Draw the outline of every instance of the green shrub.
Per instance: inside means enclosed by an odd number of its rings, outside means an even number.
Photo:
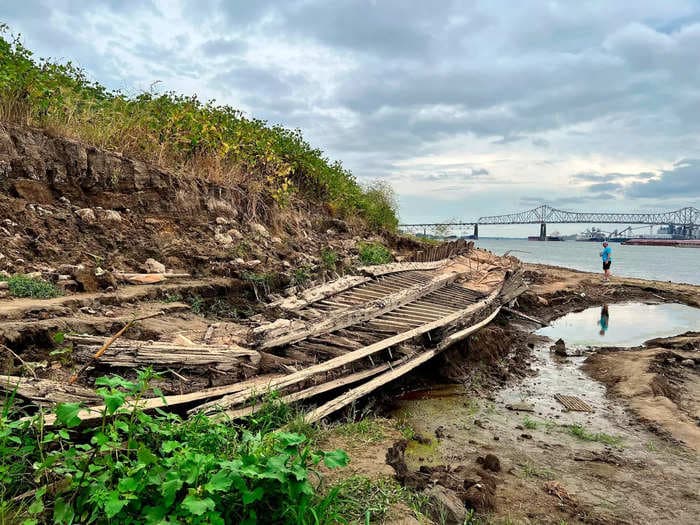
[[[311,146],[299,131],[268,125],[265,121],[248,118],[240,111],[229,106],[200,101],[196,96],[185,96],[170,92],[161,93],[147,92],[130,97],[119,91],[110,91],[100,84],[90,81],[84,71],[72,64],[36,59],[17,37],[6,39],[8,26],[0,24],[0,119],[49,128],[97,146],[116,150],[143,161],[156,163],[177,173],[192,173],[195,177],[223,185],[239,185],[246,188],[252,213],[267,210],[272,201],[284,206],[297,191],[325,203],[331,212],[345,218],[360,215],[372,229],[396,229],[396,205],[391,188],[383,182],[362,188],[353,175],[338,162],[332,162],[318,149]]]
[[[327,270],[335,270],[338,260],[338,254],[333,250],[328,248],[324,248],[321,252],[321,260],[323,268]]]
[[[385,264],[391,262],[393,258],[390,251],[386,247],[379,243],[359,243],[358,248],[360,261],[366,265],[372,265]]]
[[[0,501],[8,502],[27,491],[33,491],[30,505],[22,510],[29,523],[192,523],[196,524],[278,523],[328,523],[338,521],[330,512],[335,492],[324,498],[317,494],[311,473],[321,460],[330,468],[347,465],[347,455],[341,451],[326,452],[311,450],[306,437],[297,433],[278,431],[266,433],[247,430],[225,422],[217,422],[201,415],[185,420],[174,414],[159,411],[151,415],[130,407],[126,401],[139,399],[147,392],[152,373],[145,370],[134,383],[119,377],[101,378],[95,382],[105,405],[102,424],[96,428],[79,431],[78,403],[59,404],[54,410],[59,424],[53,429],[42,428],[38,421],[14,419],[8,402],[0,416]],[[13,509],[0,504],[0,521],[12,515]]]
[[[32,278],[22,275],[16,275],[8,278],[7,277],[8,289],[11,295],[15,297],[48,298],[57,297],[61,295],[61,291],[53,284],[44,280]]]

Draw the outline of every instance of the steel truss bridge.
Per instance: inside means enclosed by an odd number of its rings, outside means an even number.
[[[586,212],[578,212],[562,210],[546,205],[542,205],[533,209],[517,213],[491,216],[482,216],[475,221],[465,222],[457,222],[406,224],[398,225],[401,229],[414,232],[422,230],[426,234],[428,227],[433,231],[443,230],[448,231],[455,227],[461,228],[468,227],[474,227],[474,238],[478,238],[478,225],[504,225],[527,224],[540,224],[540,239],[546,238],[546,224],[582,223],[605,224],[632,224],[665,225],[671,226],[682,235],[691,237],[694,231],[700,227],[700,210],[693,207],[686,207],[673,211],[649,213]]]

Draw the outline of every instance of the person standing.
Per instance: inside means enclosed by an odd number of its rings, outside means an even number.
[[[604,276],[604,281],[608,281],[610,276],[610,269],[612,261],[612,251],[607,242],[603,242],[603,249],[600,253],[601,259],[602,257]]]

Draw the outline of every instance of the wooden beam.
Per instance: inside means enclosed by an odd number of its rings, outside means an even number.
[[[374,277],[401,272],[412,271],[418,271],[433,270],[441,267],[447,264],[448,260],[440,260],[442,261],[422,262],[406,262],[390,263],[382,265],[364,266],[358,268],[358,271]]]
[[[369,277],[357,276],[345,276],[340,279],[304,290],[296,296],[282,299],[269,304],[268,307],[277,307],[291,311],[300,309],[310,304],[321,300],[346,290],[370,281]]]
[[[99,400],[99,396],[91,389],[52,380],[4,375],[0,375],[0,389],[9,393],[15,392],[22,397],[26,398],[40,405],[49,405],[57,403],[80,402],[94,402]]]
[[[447,344],[441,344],[435,348],[422,353],[408,362],[393,369],[367,382],[320,406],[305,416],[305,422],[312,423],[318,421],[378,388],[400,377],[436,356],[440,353],[452,343]],[[495,311],[482,321],[450,337],[453,337],[458,335],[463,338],[475,332],[493,320],[500,311],[500,306]],[[443,343],[447,343],[446,339]]]

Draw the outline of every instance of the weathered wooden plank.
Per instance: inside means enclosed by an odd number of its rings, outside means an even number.
[[[304,307],[312,303],[326,298],[359,285],[369,282],[369,278],[361,276],[346,276],[332,282],[307,289],[302,292],[297,296],[282,299],[269,304],[268,307],[278,307],[287,310],[296,310]]]
[[[412,262],[408,262],[390,263],[382,265],[366,266],[358,268],[358,271],[375,277],[390,274],[409,271],[414,271],[418,270],[422,271],[427,270],[433,270],[445,265],[448,261],[437,261],[424,263]]]
[[[318,421],[332,413],[388,383],[405,374],[436,356],[450,345],[440,345],[434,349],[426,351],[410,360],[406,363],[395,368],[367,382],[320,406],[306,415],[305,420],[310,423]],[[463,337],[475,332],[493,320],[500,310],[500,306],[485,319],[463,331]]]
[[[5,375],[0,375],[0,389],[9,392],[15,392],[20,396],[26,398],[39,405],[50,405],[58,403],[79,402],[84,402],[88,403],[98,401],[100,397],[92,390],[79,386],[51,380]]]

